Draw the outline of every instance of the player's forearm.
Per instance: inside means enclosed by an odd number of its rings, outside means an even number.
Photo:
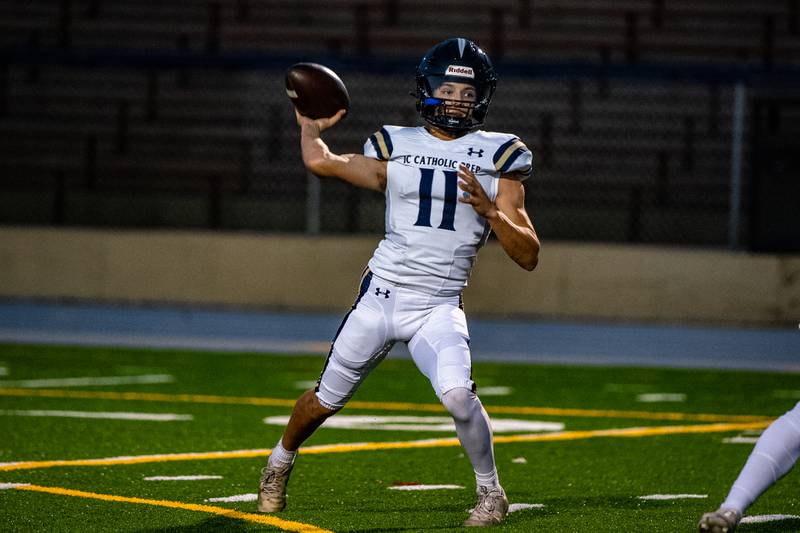
[[[512,259],[520,266],[530,272],[537,266],[540,247],[540,243],[535,231],[531,228],[515,224],[508,216],[498,209],[494,209],[487,218],[493,231],[507,254]]]
[[[336,154],[330,151],[328,147],[320,137],[320,129],[313,123],[305,123],[301,129],[301,150],[304,164],[309,171],[320,177],[333,177],[356,186],[380,192],[385,189],[386,177],[386,164],[357,154]]]
[[[327,145],[320,137],[320,129],[314,123],[304,124],[301,130],[301,147],[303,162],[308,170],[318,176],[328,177],[333,176],[333,167],[331,163],[340,157],[330,151]]]

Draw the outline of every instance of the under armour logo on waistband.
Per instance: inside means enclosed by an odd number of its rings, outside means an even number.
[[[375,295],[378,296],[382,295],[387,299],[389,298],[390,290],[381,291],[381,289],[380,288],[376,288],[375,291]]]

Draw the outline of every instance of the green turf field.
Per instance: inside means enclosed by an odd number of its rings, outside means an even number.
[[[288,416],[293,401],[317,376],[325,359],[318,356],[280,356],[179,351],[0,345],[0,487],[0,531],[329,531],[344,532],[456,530],[474,502],[474,476],[451,430],[435,431],[443,414],[428,384],[409,360],[385,360],[338,418],[374,425],[319,429],[298,461],[290,484],[287,510],[273,515],[257,515],[252,497],[269,448],[278,440],[282,427],[264,423],[266,417]],[[594,532],[693,531],[699,515],[719,505],[753,445],[725,439],[751,440],[769,421],[794,405],[800,390],[799,374],[690,370],[551,366],[479,363],[473,370],[482,398],[495,423],[511,426],[509,432],[495,431],[498,471],[511,503],[530,505],[512,513],[498,530]],[[800,515],[800,475],[793,471],[750,508],[748,515]],[[741,532],[800,532],[800,518],[740,525]],[[415,484],[464,487],[433,490],[395,490]],[[373,428],[378,422],[409,425],[411,430]],[[514,427],[514,420],[547,423],[544,427]],[[676,499],[640,499],[650,495],[685,495]],[[201,479],[164,479],[178,476],[207,476]],[[381,417],[429,417],[387,420]],[[157,415],[162,419],[129,419]]]

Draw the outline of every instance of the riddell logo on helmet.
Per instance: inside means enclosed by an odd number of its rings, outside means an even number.
[[[470,78],[474,78],[474,72],[472,68],[463,66],[455,65],[449,65],[446,72],[445,76],[458,76]]]

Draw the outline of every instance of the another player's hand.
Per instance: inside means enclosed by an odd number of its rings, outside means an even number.
[[[309,126],[316,129],[321,132],[333,126],[340,121],[347,111],[344,109],[339,110],[336,114],[331,117],[318,119],[313,119],[304,116],[299,113],[295,107],[295,114],[297,123],[302,129]]]
[[[462,192],[458,199],[461,203],[471,204],[476,213],[485,218],[490,219],[496,216],[497,212],[496,206],[489,198],[484,189],[474,174],[470,169],[463,164],[459,166],[458,173],[459,180],[458,185]]]

